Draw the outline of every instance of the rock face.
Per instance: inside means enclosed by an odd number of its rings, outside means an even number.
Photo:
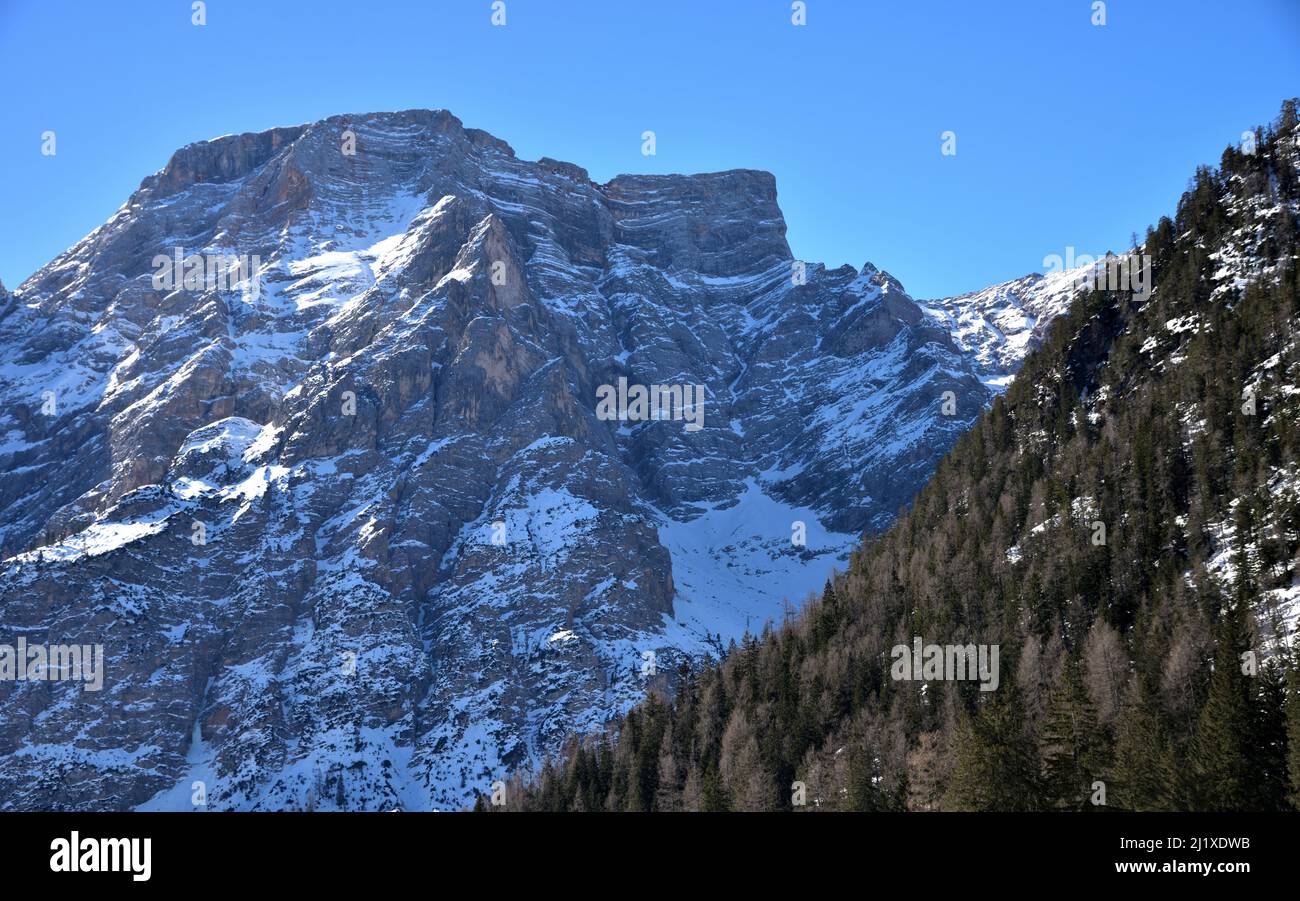
[[[505,143],[438,110],[344,117],[192,145],[181,150],[106,223],[0,301],[0,642],[102,644],[106,663],[100,692],[66,681],[0,681],[0,806],[7,808],[190,808],[198,780],[212,809],[454,807],[573,732],[593,730],[660,681],[817,590],[860,532],[885,527],[992,396],[982,357],[948,333],[958,329],[875,267],[829,269],[792,260],[771,174],[748,170],[689,176],[621,176],[601,186],[571,163],[519,160]],[[598,391],[623,379],[630,385],[704,386],[702,429],[680,420],[611,420],[598,416]],[[157,286],[158,256],[257,257],[259,279]]]

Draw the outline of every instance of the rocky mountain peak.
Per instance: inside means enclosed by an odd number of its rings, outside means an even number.
[[[238,809],[303,805],[309,796],[353,808],[453,806],[566,735],[595,728],[686,664],[701,661],[819,588],[862,531],[885,527],[992,396],[973,355],[883,270],[794,266],[772,174],[745,169],[697,175],[625,175],[599,186],[568,162],[519,160],[507,144],[439,110],[354,115],[186,146],[107,222],[30,278],[0,324],[0,624],[105,645],[108,688],[94,696],[65,685],[0,684],[0,749],[27,748],[0,758],[0,794],[16,806],[183,807],[193,777],[206,780],[211,806]],[[159,279],[158,259],[255,260],[256,279]],[[143,768],[128,749],[154,748]]]
[[[648,253],[647,261],[661,268],[681,268],[712,276],[727,276],[793,259],[785,238],[786,224],[777,202],[775,178],[770,173],[752,170],[729,171],[686,176],[622,175],[600,187],[615,219],[615,241]]]
[[[244,176],[261,166],[284,146],[296,140],[305,130],[304,126],[285,128],[277,128],[262,132],[225,136],[188,145],[175,152],[167,164],[160,172],[146,178],[141,185],[141,190],[150,192],[159,197],[165,197],[199,183],[226,183]]]

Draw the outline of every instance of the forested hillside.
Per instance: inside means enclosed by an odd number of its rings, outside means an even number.
[[[506,788],[507,809],[768,810],[1286,809],[1300,804],[1300,657],[1295,649],[1300,534],[1300,366],[1297,255],[1300,167],[1295,100],[1286,102],[1278,120],[1195,175],[1173,218],[1162,218],[1130,254],[1150,257],[1154,293],[1144,300],[1128,289],[1084,291],[1002,396],[961,440],[893,528],[863,543],[850,562],[798,616],[746,641],[711,670],[681,676],[673,697],[651,696],[605,735],[578,740],[538,774],[517,774]],[[1000,646],[1000,681],[992,692],[973,681],[895,681],[890,650],[919,636],[928,642]]]

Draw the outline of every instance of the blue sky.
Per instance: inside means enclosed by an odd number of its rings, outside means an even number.
[[[1197,164],[1213,163],[1242,130],[1273,119],[1283,97],[1300,94],[1300,1],[1109,0],[1104,27],[1091,25],[1091,0],[1019,0],[885,3],[862,0],[807,0],[807,25],[792,26],[790,0],[603,1],[506,0],[507,25],[491,25],[491,0],[351,1],[208,0],[206,26],[193,27],[189,0],[0,0],[0,49],[5,85],[0,114],[0,279],[11,288],[106,219],[180,145],[218,135],[310,121],[338,113],[439,106],[509,142],[524,159],[549,156],[582,164],[598,182],[624,172],[692,172],[747,167],[774,171],[793,250],[802,259],[857,266],[869,260],[894,274],[918,298],[958,293],[1041,269],[1044,255],[1117,249],[1174,205]],[[642,157],[640,135],[649,128],[657,134],[657,156]],[[941,154],[941,132],[956,132],[956,156]],[[56,132],[57,155],[41,155],[41,134]]]

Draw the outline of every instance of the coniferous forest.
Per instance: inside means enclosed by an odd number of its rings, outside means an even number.
[[[866,537],[846,568],[797,614],[730,648],[722,663],[700,672],[681,671],[603,734],[573,740],[562,755],[510,781],[505,809],[666,811],[827,810],[1251,810],[1300,809],[1300,646],[1293,641],[1300,520],[1300,271],[1297,267],[1300,153],[1295,100],[1271,124],[1194,175],[1172,218],[1160,218],[1123,256],[1150,259],[1154,292],[1144,300],[1108,284],[1081,292],[1010,386],[945,458],[932,479],[888,531]],[[891,676],[891,649],[920,635],[927,642],[998,645],[1001,679],[993,692],[972,681],[897,680]]]

